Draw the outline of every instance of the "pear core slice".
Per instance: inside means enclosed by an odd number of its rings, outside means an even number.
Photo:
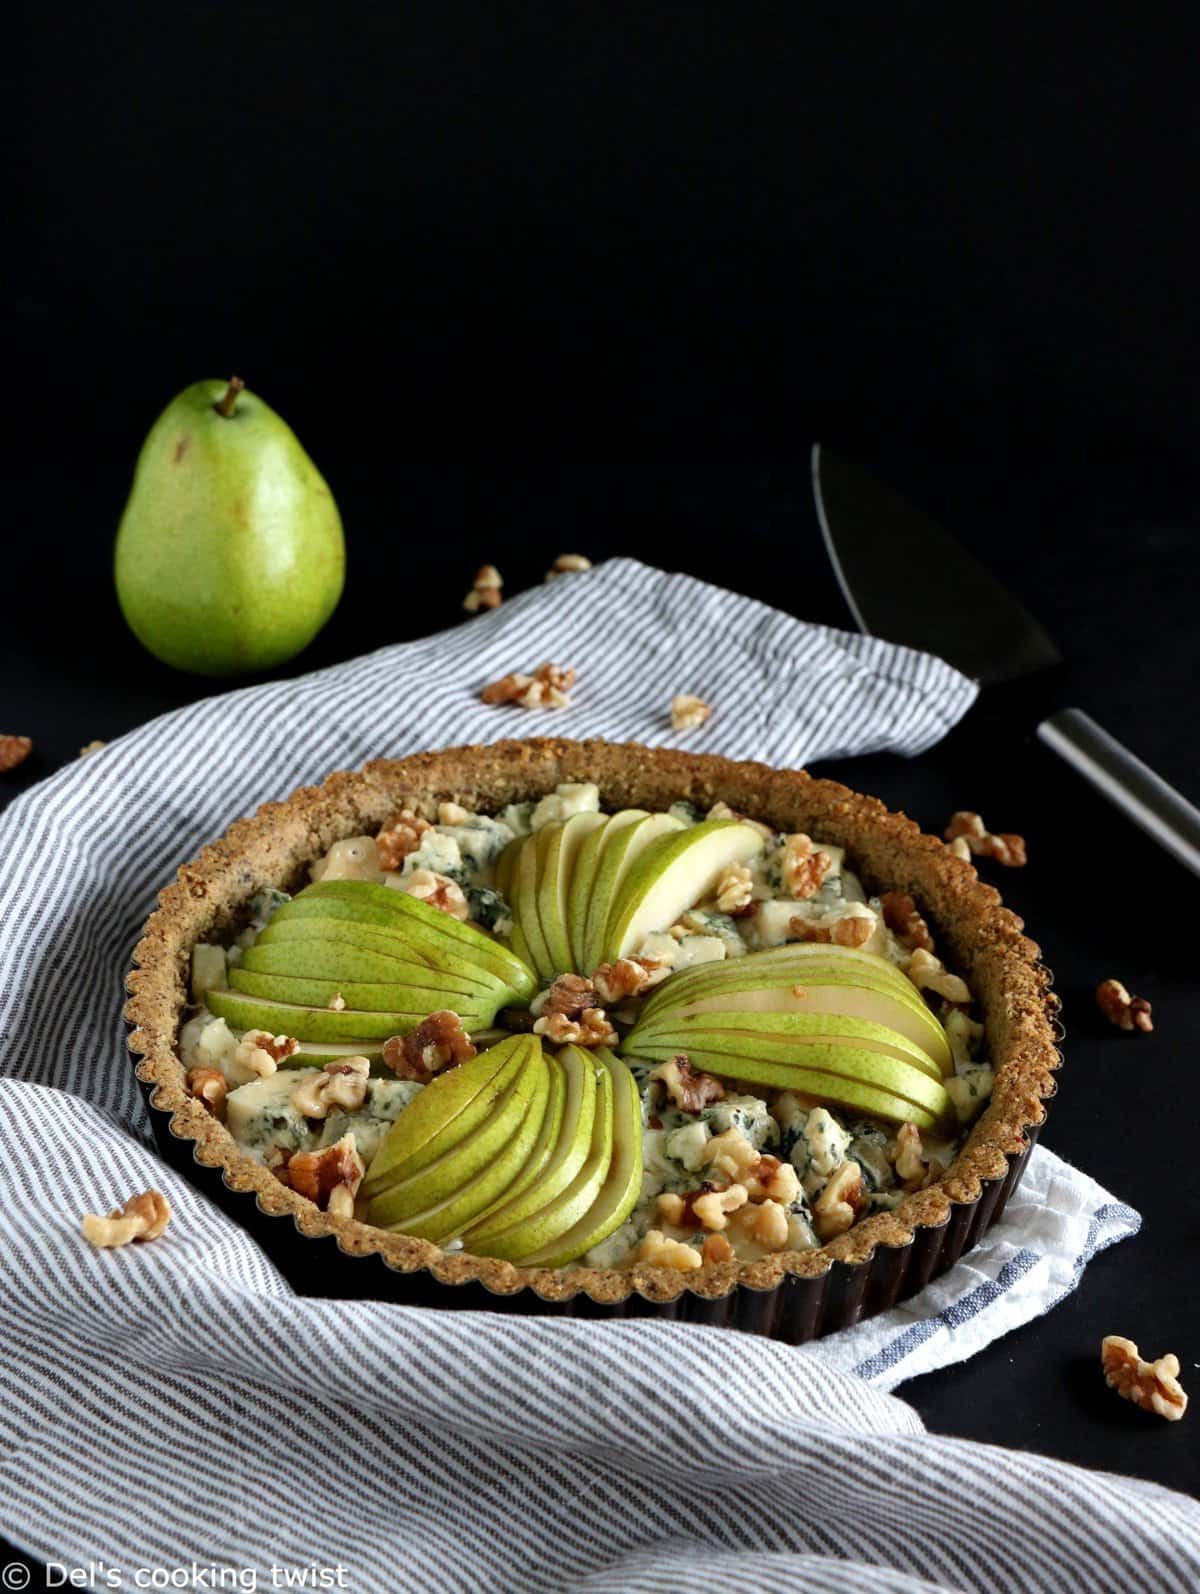
[[[525,1266],[559,1267],[576,1258],[600,1243],[622,1224],[637,1202],[641,1189],[643,1166],[640,1097],[636,1080],[622,1061],[606,1049],[596,1049],[595,1057],[613,1075],[613,1121],[611,1161],[604,1180],[593,1203],[575,1225],[556,1240],[525,1256],[523,1260]]]
[[[637,858],[629,869],[610,908],[603,938],[604,958],[611,961],[635,952],[649,933],[668,929],[683,913],[711,892],[723,871],[733,863],[745,863],[763,850],[764,838],[755,827],[735,820],[707,821],[656,841]]]
[[[680,832],[685,828],[682,821],[667,813],[649,813],[636,809],[621,810],[611,817],[597,861],[589,898],[584,935],[585,955],[581,972],[590,973],[604,958],[605,933],[610,911],[623,882],[639,856],[654,842],[668,835]]]
[[[598,813],[585,812],[572,815],[563,824],[550,827],[552,835],[540,864],[538,891],[538,912],[542,930],[555,974],[577,972],[570,934],[570,890],[580,849],[590,834],[606,827],[607,817]]]
[[[215,1016],[222,1017],[236,1030],[263,1029],[275,1034],[285,1034],[305,1042],[383,1041],[396,1034],[407,1034],[431,1011],[426,1004],[420,1011],[360,1011],[349,1008],[338,1010],[261,997],[236,989],[208,991],[205,1004]]]

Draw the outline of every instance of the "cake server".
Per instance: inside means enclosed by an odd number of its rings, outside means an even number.
[[[811,468],[816,514],[835,575],[859,631],[936,654],[985,687],[1050,672],[1062,659],[1046,630],[1003,585],[940,525],[846,458],[816,443],[812,449]],[[1080,708],[1066,706],[1037,724],[1037,737],[1078,772],[1096,790],[1191,871],[1200,876],[1200,810]]]

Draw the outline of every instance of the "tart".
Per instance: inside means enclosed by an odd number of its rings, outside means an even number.
[[[304,1240],[335,1236],[338,1269],[377,1256],[389,1269],[360,1288],[413,1301],[595,1315],[666,1314],[805,1340],[892,1304],[953,1263],[1000,1214],[1047,1112],[1061,1035],[1049,976],[1020,922],[963,859],[876,800],[800,772],[635,745],[534,739],[378,761],[260,809],[182,868],[147,924],[128,980],[130,1045],[161,1136]],[[308,1269],[302,1287],[354,1292],[354,1277],[331,1284]],[[262,1224],[268,1248],[290,1230]]]

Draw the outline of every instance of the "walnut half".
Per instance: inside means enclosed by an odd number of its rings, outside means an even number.
[[[650,1071],[649,1079],[661,1082],[673,1104],[682,1112],[697,1113],[710,1103],[724,1098],[726,1088],[716,1076],[706,1073],[695,1073],[686,1054],[680,1053]]]
[[[1153,1031],[1152,1010],[1150,1002],[1144,998],[1132,996],[1120,981],[1111,978],[1104,981],[1096,988],[1096,1001],[1106,1019],[1115,1026],[1127,1032],[1138,1031],[1149,1033]]]
[[[1141,1359],[1137,1345],[1126,1338],[1110,1335],[1103,1339],[1101,1347],[1101,1363],[1106,1383],[1125,1399],[1170,1421],[1178,1421],[1186,1411],[1188,1398],[1179,1381],[1180,1363],[1175,1355],[1167,1354],[1150,1363]]]
[[[459,1016],[451,1010],[440,1010],[430,1014],[406,1036],[393,1036],[385,1042],[382,1053],[383,1061],[398,1077],[426,1082],[449,1067],[456,1066],[473,1058],[477,1053]]]
[[[366,1170],[357,1152],[355,1136],[349,1132],[334,1144],[321,1150],[299,1153],[292,1156],[286,1166],[287,1181],[293,1190],[336,1216],[349,1217],[353,1215],[354,1198]]]
[[[96,1248],[115,1248],[137,1241],[151,1241],[161,1236],[171,1220],[171,1208],[165,1196],[156,1191],[146,1191],[127,1200],[122,1208],[115,1208],[106,1217],[89,1213],[82,1218],[81,1228],[83,1236]]]

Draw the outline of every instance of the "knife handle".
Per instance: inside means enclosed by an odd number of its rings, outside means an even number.
[[[1040,740],[1073,767],[1088,783],[1194,874],[1200,875],[1200,810],[1080,709],[1067,707],[1043,721],[1036,730]]]

